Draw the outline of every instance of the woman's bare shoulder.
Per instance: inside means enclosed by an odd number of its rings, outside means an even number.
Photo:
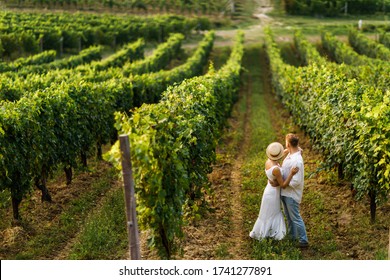
[[[280,166],[276,166],[272,171],[272,174],[276,176],[280,174],[281,174]]]

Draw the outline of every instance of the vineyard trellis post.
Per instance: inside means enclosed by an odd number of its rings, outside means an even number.
[[[82,47],[81,40],[82,40],[81,37],[78,37],[78,52],[81,52]]]
[[[124,183],[124,192],[126,211],[128,236],[129,240],[130,258],[133,260],[137,260],[141,259],[139,241],[139,237],[137,220],[136,213],[136,203],[135,196],[134,183],[132,171],[132,165],[130,155],[130,147],[129,138],[127,134],[123,134],[119,136],[120,144],[121,158],[122,168],[122,172]]]
[[[62,36],[59,40],[60,53],[60,57],[64,56],[63,55],[63,38]]]
[[[43,37],[42,35],[39,39],[39,51],[42,52],[43,52]]]

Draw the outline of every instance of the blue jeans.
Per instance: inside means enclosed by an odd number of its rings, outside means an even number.
[[[284,211],[287,219],[288,227],[288,231],[291,236],[293,240],[299,240],[300,243],[308,243],[308,240],[305,225],[303,220],[299,212],[299,203],[294,200],[293,198],[289,197],[281,196],[281,198],[283,205]]]

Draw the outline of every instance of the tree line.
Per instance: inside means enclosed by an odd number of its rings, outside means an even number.
[[[282,0],[282,4],[286,13],[294,15],[326,16],[351,15],[364,15],[380,13],[381,14],[388,14],[390,11],[390,0]]]

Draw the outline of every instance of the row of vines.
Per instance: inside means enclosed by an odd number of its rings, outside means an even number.
[[[180,33],[187,35],[196,28],[210,29],[210,22],[207,18],[197,17],[188,17],[172,15],[165,15],[149,17],[131,16],[118,16],[106,14],[102,15],[79,13],[24,13],[0,12],[0,56],[4,59],[9,59],[16,55],[33,54],[47,50],[55,50],[58,52],[78,52],[82,49],[95,45],[102,45],[116,47],[141,38],[148,42],[161,42],[165,40],[170,33]]]
[[[98,10],[105,8],[130,12],[146,13],[150,12],[154,13],[165,12],[183,13],[210,14],[214,14],[227,13],[231,11],[231,4],[232,0],[16,0],[5,0],[6,5],[11,7],[28,8],[79,9],[87,9]]]
[[[231,110],[233,104],[237,99],[240,82],[241,62],[243,54],[243,33],[238,32],[229,60],[220,70],[216,71],[211,67],[206,75],[184,80],[180,85],[169,87],[162,95],[161,102],[154,104],[144,104],[133,112],[131,116],[120,112],[116,116],[116,126],[120,133],[129,134],[132,153],[133,172],[137,197],[137,214],[142,229],[149,229],[149,242],[157,251],[161,258],[170,258],[178,249],[178,242],[183,235],[182,226],[186,217],[196,215],[198,209],[205,201],[205,195],[210,191],[208,177],[216,157],[215,150],[218,138]],[[106,157],[120,168],[120,152],[117,143]]]
[[[163,70],[179,52],[184,35],[180,34],[171,34],[167,41],[156,48],[151,56],[144,58],[144,38],[124,47],[116,53],[104,60],[78,66],[68,65],[72,69],[52,68],[53,63],[61,64],[62,59],[37,65],[24,66],[45,69],[44,73],[27,73],[22,66],[15,71],[6,71],[2,74],[1,85],[0,138],[0,163],[2,171],[0,178],[1,191],[8,190],[11,195],[14,214],[14,218],[20,219],[18,207],[23,197],[35,186],[42,190],[42,200],[51,200],[49,191],[46,187],[47,178],[54,170],[64,169],[67,176],[67,184],[72,181],[72,169],[81,163],[86,165],[87,153],[96,150],[101,158],[101,145],[115,140],[117,134],[114,127],[114,111],[128,111],[144,102],[159,102],[162,93],[169,85],[202,73],[214,41],[214,32],[208,32],[190,58],[181,65],[170,70]]]
[[[97,78],[101,76],[107,76],[106,72],[110,69],[111,73],[115,71],[120,71],[120,69],[112,67],[115,65],[119,67],[123,64],[143,58],[144,48],[145,44],[141,38],[137,42],[129,44],[113,55],[100,62],[102,49],[100,46],[96,47],[92,47],[85,50],[76,55],[63,59],[59,59],[52,62],[35,65],[27,65],[23,67],[10,67],[16,64],[4,64],[3,70],[5,71],[0,75],[1,79],[1,86],[0,100],[14,101],[20,99],[22,95],[26,95],[39,89],[43,89],[66,81],[70,82],[70,79],[79,79],[83,78],[90,81],[91,77]]]

